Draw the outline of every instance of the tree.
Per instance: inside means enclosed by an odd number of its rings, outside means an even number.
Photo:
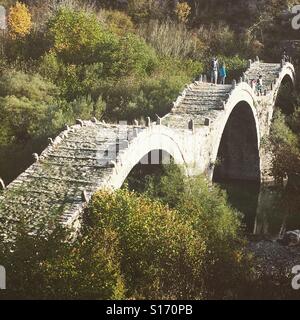
[[[67,242],[65,238],[70,237],[70,231],[57,229],[46,238],[39,235],[30,236],[23,231],[21,226],[13,247],[1,241],[0,246],[0,260],[9,271],[7,275],[8,290],[0,291],[0,297],[12,299],[97,299],[101,300],[114,299],[122,299],[124,295],[124,289],[123,280],[120,274],[120,267],[119,263],[120,255],[118,251],[118,240],[115,233],[110,230],[95,230],[87,235],[79,237],[76,242]]]
[[[245,243],[243,238],[240,234],[241,221],[239,213],[228,205],[227,198],[223,191],[217,187],[210,185],[203,177],[188,178],[184,176],[180,170],[173,165],[169,165],[164,168],[158,177],[152,176],[148,176],[144,177],[145,185],[142,187],[140,181],[138,187],[153,199],[160,200],[165,204],[175,209],[180,215],[183,220],[187,222],[205,245],[205,249],[199,259],[201,259],[201,286],[198,290],[204,294],[205,298],[219,299],[223,299],[227,294],[229,298],[238,296],[247,282],[250,275],[251,262],[245,250]],[[129,184],[133,181],[131,177]]]
[[[178,21],[182,23],[187,23],[188,20],[191,13],[191,8],[187,2],[183,2],[181,3],[177,3],[175,11]]]
[[[299,141],[297,136],[288,126],[284,115],[281,111],[277,111],[274,116],[269,137],[266,141],[264,141],[266,150],[268,150],[272,154],[271,171],[271,175],[281,183],[285,177],[290,177],[295,174],[299,174],[300,170],[300,158]]]
[[[32,27],[32,23],[30,11],[26,5],[17,1],[15,5],[10,8],[8,16],[8,26],[9,32],[12,38],[22,38],[29,34]]]
[[[113,10],[104,10],[100,11],[100,17],[105,22],[103,23],[107,24],[110,30],[118,35],[123,36],[134,31],[134,25],[131,19],[125,12]]]
[[[105,36],[100,24],[94,14],[88,13],[82,10],[77,11],[67,8],[61,8],[49,22],[49,32],[48,36],[52,41],[53,49],[65,62],[74,64],[87,63],[91,63],[94,58],[96,49],[98,44],[106,40]]]
[[[116,233],[121,259],[120,264],[126,290],[126,298],[145,299],[193,299],[202,297],[202,279],[201,275],[202,265],[201,258],[205,250],[205,246],[200,236],[193,230],[191,225],[181,218],[178,212],[170,209],[158,201],[154,201],[143,195],[137,195],[126,190],[122,190],[112,193],[104,190],[95,194],[90,205],[88,219],[91,230],[112,230]]]
[[[52,125],[50,120],[54,114],[59,103],[59,91],[57,87],[50,82],[44,80],[40,75],[30,75],[19,71],[11,70],[7,70],[0,78],[0,121],[2,125],[0,133],[0,144],[7,144],[13,142],[23,142],[35,136],[42,135],[50,131]]]

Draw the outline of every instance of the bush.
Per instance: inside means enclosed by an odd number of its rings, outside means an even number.
[[[31,15],[26,5],[17,1],[15,5],[11,7],[10,8],[8,16],[8,26],[9,32],[12,38],[16,38],[18,37],[22,38],[29,34],[32,27]]]
[[[146,20],[158,14],[159,14],[162,3],[159,3],[155,0],[128,0],[128,12],[135,22],[138,22]]]
[[[269,137],[264,142],[265,149],[269,150],[273,156],[271,166],[271,170],[270,174],[276,179],[280,182],[288,176],[291,177],[294,173],[298,174],[300,171],[300,161],[299,142],[298,138],[287,125],[284,115],[279,111],[277,111],[274,116]]]
[[[119,56],[120,54],[120,60],[118,63],[118,71],[117,76],[127,76],[130,74],[136,74],[141,76],[146,75],[150,75],[154,70],[158,62],[155,51],[151,47],[146,44],[144,40],[133,34],[129,34],[121,38],[120,45]]]
[[[162,116],[169,112],[172,106],[172,101],[176,100],[180,92],[184,87],[185,84],[190,82],[200,74],[203,69],[202,64],[189,60],[184,61],[172,59],[161,59],[158,66],[154,72],[149,76],[141,78],[136,76],[124,77],[115,82],[98,83],[101,84],[95,90],[94,96],[102,95],[107,104],[107,108],[106,117],[113,119],[123,120],[125,119],[129,121],[142,118],[149,116],[154,119],[156,114]]]
[[[31,237],[21,232],[19,235],[12,252],[10,246],[1,243],[0,257],[1,263],[5,265],[7,271],[7,283],[9,283],[8,290],[0,292],[0,297],[13,299],[121,299],[124,295],[124,289],[122,277],[120,276],[119,254],[116,249],[118,246],[116,234],[107,229],[105,230],[95,230],[90,233],[88,237],[81,237],[74,243],[65,243],[66,233],[59,230],[55,232],[47,239],[37,236]]]
[[[161,183],[156,191],[148,196],[135,194],[125,189],[113,192],[104,190],[97,192],[93,197],[84,218],[84,225],[78,238],[73,242],[63,241],[72,235],[59,229],[45,237],[38,235],[28,236],[21,225],[16,241],[13,245],[0,242],[0,260],[8,271],[9,290],[2,295],[6,298],[79,299],[179,299],[237,298],[245,286],[249,273],[249,261],[242,247],[243,239],[239,234],[240,223],[237,215],[227,204],[225,195],[217,188],[210,185],[202,178],[189,179],[182,176],[174,166],[170,172],[161,179]],[[160,196],[165,203],[172,203],[174,210],[154,197]]]
[[[134,29],[134,25],[130,17],[125,13],[120,11],[112,10],[103,10],[98,14],[99,18],[102,22],[103,23],[107,25],[110,30],[111,31],[116,34],[120,36],[123,36],[129,33],[133,33]]]
[[[147,182],[142,186],[140,181],[136,186],[136,179],[140,179],[141,175],[137,176],[129,177],[129,186],[133,186],[153,199],[159,200],[175,209],[180,215],[193,229],[198,235],[205,245],[205,249],[202,254],[201,259],[202,272],[201,276],[202,282],[201,292],[205,298],[221,299],[226,298],[236,298],[242,293],[250,278],[251,274],[250,268],[252,264],[248,255],[245,250],[245,241],[240,234],[241,228],[240,215],[228,205],[226,194],[217,187],[208,184],[202,177],[192,178],[186,178],[175,165],[169,165],[164,167],[157,176],[147,176],[142,180]]]
[[[7,143],[26,141],[34,136],[41,135],[51,131],[51,117],[55,109],[55,104],[59,102],[58,95],[58,89],[51,83],[44,80],[38,75],[30,75],[12,70],[7,70],[0,78],[0,119],[2,126],[0,133],[0,144],[9,144]]]
[[[185,191],[185,185],[186,179],[182,173],[181,168],[172,163],[172,164],[163,166],[159,165],[147,165],[147,166],[140,164],[136,165],[127,178],[123,186],[141,194],[145,194],[152,199],[158,199],[171,208],[176,207],[183,196]],[[140,179],[143,175],[144,179]]]
[[[121,268],[126,289],[126,298],[159,299],[174,299],[201,298],[200,286],[201,282],[201,262],[200,258],[205,247],[202,241],[187,223],[181,219],[177,212],[169,209],[158,202],[149,199],[143,196],[138,196],[125,190],[112,193],[103,191],[96,194],[90,206],[90,220],[93,229],[112,229],[117,233],[120,246],[121,257]]]
[[[155,77],[147,77],[142,80],[135,77],[123,78],[118,81],[99,88],[96,90],[97,94],[102,94],[107,103],[107,109],[106,116],[111,119],[126,120],[131,121],[135,119],[140,119],[149,116],[154,119],[156,114],[162,116],[169,112],[172,106],[172,101],[176,100],[176,99],[186,83],[190,81],[190,78],[186,75],[179,74],[179,70],[177,75],[165,73],[164,75],[159,74]]]
[[[81,63],[94,62],[95,52],[98,45],[100,43],[104,40],[104,33],[95,15],[87,13],[83,11],[76,11],[65,8],[61,8],[49,22],[49,32],[48,37],[53,41],[53,48],[58,55],[62,58],[64,62],[77,64]]]
[[[246,243],[243,237],[240,233],[241,229],[241,215],[228,205],[227,198],[224,192],[217,187],[209,185],[205,180],[201,178],[195,178],[187,182],[184,193],[179,202],[176,208],[182,215],[184,219],[188,219],[193,226],[194,230],[200,234],[206,246],[205,254],[202,261],[203,265],[203,270],[202,279],[206,298],[211,299],[237,298],[243,290],[247,287],[247,283],[251,274],[250,268],[252,264],[245,249]]]
[[[0,78],[0,96],[4,97],[7,96],[14,96],[18,98],[25,97],[36,102],[40,102],[53,103],[59,94],[59,90],[55,85],[50,82],[44,80],[41,76],[37,75],[31,75],[20,71],[10,70],[6,70]]]
[[[181,3],[177,3],[175,10],[176,15],[179,22],[183,23],[187,23],[188,20],[191,13],[191,8],[187,2],[183,2]]]

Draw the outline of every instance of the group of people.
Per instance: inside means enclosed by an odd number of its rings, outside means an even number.
[[[226,82],[227,75],[227,71],[225,63],[221,63],[221,67],[218,60],[215,56],[211,61],[211,83],[216,84],[223,84],[223,86]],[[251,80],[251,84],[253,89],[255,89],[258,95],[262,95],[264,86],[263,85],[263,76],[259,74],[256,79]],[[290,62],[290,58],[287,54],[285,49],[284,48],[282,55],[282,61],[286,62]]]
[[[220,67],[219,62],[217,58],[213,58],[211,62],[211,83],[216,84],[220,83],[224,85],[226,82],[227,72],[225,63],[222,63]],[[252,87],[256,90],[258,95],[262,95],[263,91],[263,79],[262,75],[258,75],[258,78],[251,81]]]
[[[215,84],[218,84],[218,79],[220,76],[220,84],[225,84],[227,75],[227,72],[225,63],[222,63],[220,67],[219,62],[217,58],[213,58],[211,64],[211,82]]]
[[[251,84],[252,88],[256,90],[257,95],[262,95],[263,93],[263,77],[262,75],[258,75],[258,78],[255,80],[254,78],[251,82]]]

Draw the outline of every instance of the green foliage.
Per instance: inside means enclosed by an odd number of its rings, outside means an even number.
[[[134,77],[124,78],[114,84],[97,89],[107,100],[107,106],[108,114],[117,119],[126,119],[130,120],[142,118],[148,116],[155,118],[155,114],[162,116],[170,111],[172,104],[184,87],[185,84],[190,82],[198,76],[203,69],[202,64],[191,60],[178,60],[169,58],[167,59],[161,59],[158,67],[154,73],[150,76],[142,79]]]
[[[50,38],[54,38],[53,47],[50,52],[44,55],[40,62],[39,70],[43,75],[59,85],[65,98],[70,101],[74,100],[81,96],[86,96],[91,95],[95,102],[100,95],[104,95],[100,88],[114,86],[116,81],[125,77],[150,75],[154,71],[157,64],[157,58],[153,49],[146,44],[144,40],[133,34],[127,33],[121,36],[103,28],[95,16],[81,11],[78,12],[67,9],[61,9],[50,22]],[[64,26],[65,24],[73,30],[66,34]]]
[[[272,125],[270,135],[268,139],[265,143],[267,147],[271,152],[273,156],[272,163],[272,174],[277,180],[282,181],[282,179],[292,175],[300,172],[300,162],[299,139],[292,131],[287,125],[284,115],[279,111],[277,111],[274,116]]]
[[[57,87],[51,83],[43,80],[39,75],[32,75],[23,73],[23,72],[11,70],[7,70],[3,74],[0,79],[0,96],[4,97],[7,96],[14,96],[18,98],[25,97],[36,102],[40,102],[53,103],[59,92]]]
[[[293,87],[293,84],[288,81],[283,81],[279,90],[276,102],[276,106],[282,111],[284,115],[291,116],[292,116],[294,112],[296,107],[300,102],[299,97]]]
[[[120,45],[120,56],[119,69],[121,69],[119,76],[127,75],[131,73],[135,73],[139,75],[151,74],[154,70],[157,63],[157,58],[154,50],[145,43],[145,41],[133,34],[129,34],[121,38]]]
[[[181,219],[177,212],[171,210],[159,203],[142,196],[137,196],[123,189],[114,193],[100,192],[95,195],[90,210],[93,229],[110,228],[117,232],[120,245],[120,250],[122,254],[121,267],[127,292],[127,298],[163,299],[201,297],[201,291],[196,290],[201,282],[200,274],[201,270],[201,263],[200,258],[204,249],[203,242],[186,222]],[[180,270],[187,270],[184,274]]]
[[[294,133],[298,135],[299,138],[300,134],[300,109],[299,104],[300,106],[299,102],[296,106],[295,104],[295,109],[294,114],[287,118],[287,120],[288,124]]]
[[[75,100],[68,102],[61,98],[59,90],[53,83],[47,81],[37,74],[27,74],[23,72],[12,70],[6,70],[0,78],[0,121],[2,125],[0,132],[0,145],[24,142],[37,137],[55,134],[60,129],[67,123],[73,123],[76,118],[89,119],[95,116],[100,119],[105,111],[106,104],[99,95],[97,99],[93,99],[89,96],[82,96]]]
[[[66,232],[59,230],[53,233],[47,239],[37,236],[32,237],[20,232],[12,252],[10,246],[1,243],[0,258],[8,271],[7,276],[8,290],[2,291],[0,297],[14,299],[119,299],[123,297],[124,293],[123,281],[119,271],[119,254],[115,249],[117,246],[117,241],[115,233],[107,229],[105,230],[95,230],[89,234],[89,236],[79,238],[75,243],[65,242]]]
[[[230,298],[236,297],[246,284],[251,274],[250,269],[251,264],[248,256],[245,250],[245,244],[239,232],[241,227],[239,213],[235,212],[228,204],[226,195],[218,187],[210,186],[201,178],[196,178],[187,182],[184,193],[177,206],[177,208],[185,219],[190,219],[194,229],[199,233],[204,240],[207,248],[203,259],[204,271],[202,276],[206,293],[206,297],[221,299],[225,297]]]
[[[135,22],[147,20],[148,19],[159,13],[159,5],[160,5],[157,1],[153,0],[129,0],[128,3],[128,12]]]
[[[108,30],[104,30],[95,16],[82,11],[74,11],[67,9],[61,9],[49,23],[49,37],[53,39],[53,49],[64,62],[70,64],[89,64],[99,62],[103,64],[106,71],[102,76],[109,76],[113,75],[118,76],[132,72],[143,73],[147,73],[151,72],[155,64],[155,54],[153,50],[144,43],[144,41],[133,34],[128,33],[121,37],[118,36]]]
[[[144,194],[153,199],[158,199],[172,208],[177,206],[177,205],[184,194],[186,185],[185,184],[186,180],[182,173],[181,168],[172,163],[168,165],[138,165],[132,170],[125,183],[125,186],[132,190],[139,193]],[[143,179],[140,178],[143,176]]]
[[[243,249],[245,244],[240,234],[241,226],[239,214],[229,207],[225,194],[217,187],[208,184],[202,177],[194,178],[186,178],[182,173],[180,169],[173,165],[166,166],[155,175],[151,174],[144,177],[144,183],[139,180],[137,184],[137,178],[141,177],[139,167],[128,180],[128,185],[138,191],[143,192],[153,199],[158,199],[178,211],[183,220],[188,222],[198,234],[205,245],[205,250],[201,258],[203,274],[201,274],[202,282],[201,293],[207,298],[232,298],[237,297],[241,293],[246,282],[249,281],[251,273],[250,269],[251,263],[247,254]]]
[[[55,109],[54,105],[58,100],[58,89],[52,83],[47,82],[37,75],[30,75],[12,70],[13,71],[7,71],[0,77],[0,108],[1,112],[0,119],[2,126],[0,133],[0,144],[7,144],[13,142],[19,142],[27,140],[37,135],[42,135],[51,129],[51,117]]]
[[[127,35],[125,34],[130,33],[134,32],[134,25],[131,19],[125,12],[114,10],[101,10],[99,14],[104,23],[108,26],[111,31],[116,34],[122,36]]]
[[[249,261],[242,248],[242,239],[239,235],[240,224],[236,213],[227,205],[225,196],[219,189],[211,186],[201,178],[190,180],[185,179],[176,168],[172,167],[161,181],[159,194],[149,189],[148,196],[135,194],[125,189],[113,192],[102,190],[94,195],[85,217],[85,223],[80,236],[73,242],[61,242],[70,234],[58,230],[45,239],[37,235],[29,236],[21,230],[13,247],[2,242],[0,246],[0,259],[9,271],[8,282],[10,286],[4,297],[16,298],[97,299],[186,299],[229,298],[237,297],[247,278]],[[171,209],[160,201],[155,199],[158,195],[166,203],[171,201],[175,208]],[[174,187],[168,188],[172,183]]]
[[[53,48],[65,62],[72,63],[84,63],[91,60],[94,57],[97,45],[103,41],[105,41],[101,26],[98,22],[96,16],[82,11],[76,11],[65,8],[61,8],[57,13],[49,22],[49,37],[53,42]]]

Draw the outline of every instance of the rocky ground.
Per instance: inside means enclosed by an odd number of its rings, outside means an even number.
[[[254,281],[253,288],[249,288],[246,298],[258,300],[300,300],[300,290],[293,289],[292,282],[296,275],[292,274],[292,270],[294,266],[300,265],[300,246],[290,247],[281,245],[276,240],[257,239],[249,241],[248,250],[254,255],[255,261],[254,267],[256,280]]]
[[[259,240],[255,241],[251,241],[249,244],[249,251],[253,253],[256,258],[257,258],[258,262],[257,268],[263,273],[270,275],[275,275],[279,273],[289,275],[292,269],[296,265],[300,265],[300,246],[291,247],[282,245],[277,242],[277,240]]]

